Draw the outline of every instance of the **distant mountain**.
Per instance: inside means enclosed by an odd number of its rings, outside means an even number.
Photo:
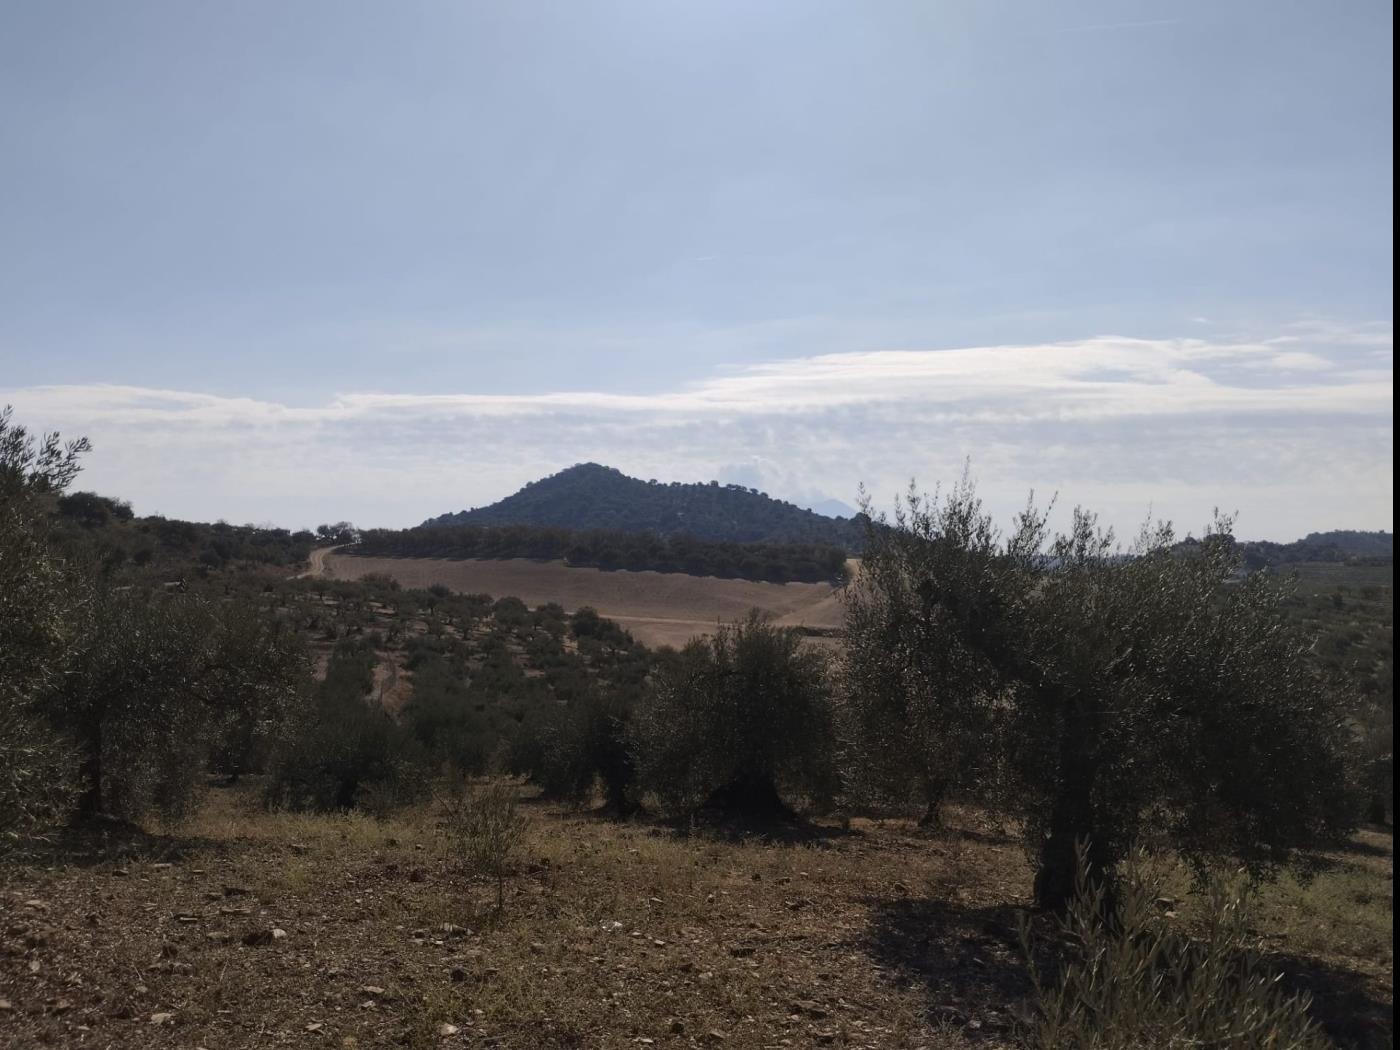
[[[864,537],[859,519],[828,517],[735,484],[642,481],[600,464],[584,463],[528,484],[516,493],[490,506],[440,515],[424,525],[528,525],[580,530],[600,529],[741,543],[824,543],[856,549]]]
[[[1370,563],[1387,561],[1393,557],[1393,534],[1385,531],[1371,532],[1348,530],[1334,530],[1325,532],[1314,532],[1299,540],[1285,544],[1266,541],[1245,541],[1240,544],[1248,568],[1307,562],[1340,562],[1363,561]]]
[[[1331,531],[1310,533],[1300,541],[1301,544],[1320,547],[1333,547],[1349,556],[1360,557],[1393,556],[1393,534],[1385,531],[1370,532],[1351,530],[1333,530]]]

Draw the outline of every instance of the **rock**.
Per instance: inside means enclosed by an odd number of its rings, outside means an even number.
[[[150,1023],[154,1025],[164,1025],[172,1022],[174,1018],[174,1014],[169,1012],[158,1012],[150,1015]]]
[[[0,998],[0,1013],[5,1013],[13,1011],[14,1007],[9,999]]]
[[[304,1030],[309,1033],[318,1032],[324,1028],[324,1024],[320,1022],[311,1022],[306,1025]]]
[[[360,987],[360,992],[363,994],[376,997],[387,997],[386,989],[380,986],[368,985]]]
[[[444,1023],[439,1026],[438,1033],[440,1037],[449,1037],[458,1034],[459,1030],[458,1026],[448,1023]]]
[[[278,940],[286,938],[287,934],[285,930],[278,928],[272,928],[270,932],[273,940]]]
[[[31,909],[43,911],[47,910],[48,906],[44,901],[35,898],[24,901],[24,906]]]

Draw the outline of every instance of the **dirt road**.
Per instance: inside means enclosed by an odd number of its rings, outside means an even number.
[[[297,574],[291,578],[310,578],[319,577],[327,573],[327,555],[341,548],[338,546],[311,549],[309,554],[307,570]]]

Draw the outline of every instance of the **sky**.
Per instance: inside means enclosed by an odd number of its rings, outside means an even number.
[[[300,526],[335,520],[393,526],[496,500],[536,477],[591,459],[645,478],[736,481],[800,503],[948,482],[969,462],[994,512],[1009,517],[1029,492],[1091,507],[1125,533],[1151,513],[1198,531],[1217,507],[1238,512],[1241,536],[1287,540],[1321,528],[1393,528],[1393,16],[1387,2],[1086,3],[595,0],[427,3],[0,0],[0,398],[23,424],[92,438],[81,487],[131,499],[139,513]]]

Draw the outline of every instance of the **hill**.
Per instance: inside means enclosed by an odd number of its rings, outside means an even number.
[[[1326,532],[1314,532],[1299,540],[1286,544],[1264,541],[1243,541],[1240,545],[1247,567],[1252,569],[1301,563],[1333,563],[1360,562],[1377,564],[1390,562],[1393,557],[1393,534],[1388,532],[1368,532],[1352,530],[1334,530]]]
[[[644,481],[599,464],[585,462],[524,486],[520,491],[486,507],[444,514],[423,523],[429,526],[458,525],[527,525],[580,530],[606,530],[663,535],[687,535],[697,539],[742,543],[818,543],[857,549],[864,535],[859,518],[831,518],[738,485]]]

